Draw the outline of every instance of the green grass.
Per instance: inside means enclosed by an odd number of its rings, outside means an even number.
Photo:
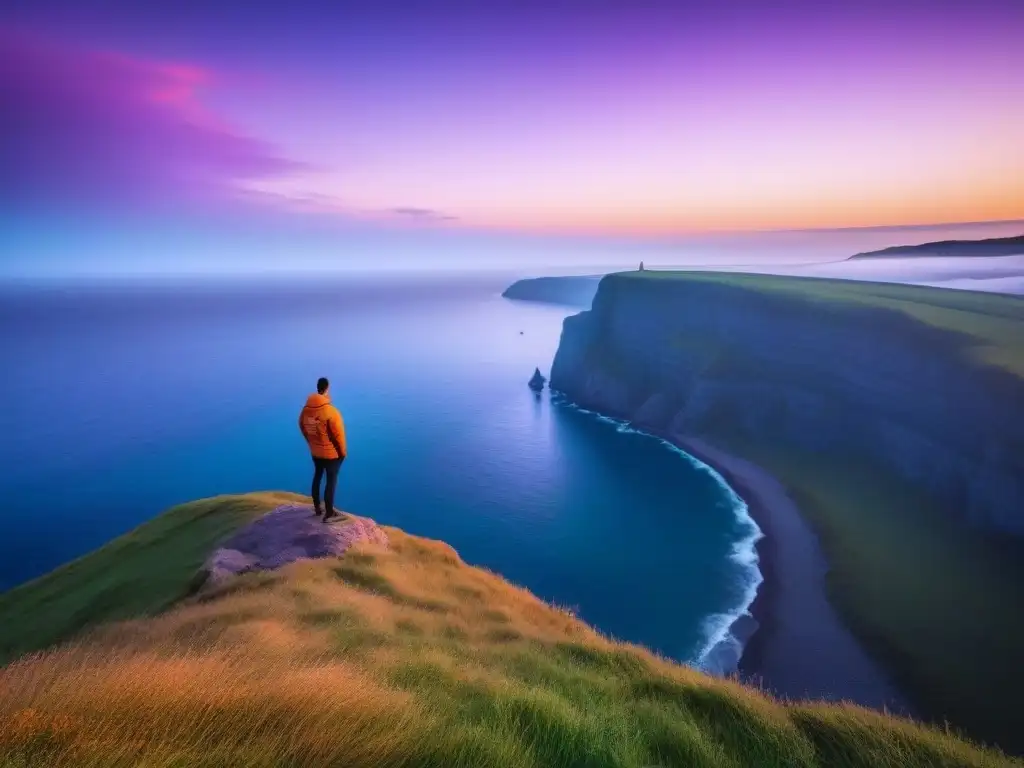
[[[0,665],[22,653],[65,639],[84,626],[156,612],[168,607],[187,593],[198,568],[217,542],[245,523],[294,497],[286,494],[268,493],[216,498],[176,507],[94,552],[67,564],[42,577],[0,595]]]
[[[718,284],[753,290],[775,292],[813,302],[897,311],[935,328],[960,334],[969,346],[968,359],[974,362],[998,367],[1024,378],[1024,298],[1009,295],[898,284],[847,280],[735,273],[644,270],[613,275],[616,280],[675,281]]]
[[[572,616],[487,572],[464,564],[449,546],[387,529],[391,542],[388,550],[361,548],[337,560],[301,561],[272,574],[250,574],[153,616],[170,592],[154,588],[145,569],[120,570],[104,549],[77,564],[87,574],[95,557],[144,618],[92,627],[69,644],[13,662],[0,671],[0,766],[110,767],[365,766],[545,768],[562,766],[829,767],[1004,766],[1021,764],[941,731],[853,706],[782,703],[736,682],[710,678],[637,647],[612,642]],[[131,534],[135,539],[160,530],[172,536],[147,538],[155,569],[182,550],[191,530],[197,550],[211,546],[214,522],[229,530],[268,498],[227,497],[176,509],[174,526],[158,520]],[[7,630],[21,648],[36,645],[43,639],[26,624]],[[41,580],[19,591],[23,606],[46,584]]]

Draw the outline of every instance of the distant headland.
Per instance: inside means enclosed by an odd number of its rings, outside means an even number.
[[[588,275],[584,276],[544,277],[522,279],[509,286],[501,295],[506,298],[581,308],[589,308],[596,292],[601,276]]]
[[[1024,235],[974,240],[952,240],[932,242],[916,245],[897,246],[855,254],[849,260],[910,257],[994,257],[1024,254]]]

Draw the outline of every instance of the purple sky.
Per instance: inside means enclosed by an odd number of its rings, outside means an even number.
[[[385,242],[394,253],[430,243],[423,253],[475,251],[491,243],[567,242],[592,245],[692,237],[701,232],[932,224],[1024,219],[1024,2],[736,2],[447,2],[334,4],[238,2],[232,3],[25,0],[6,4],[0,22],[0,260],[67,262],[70,243],[77,236],[85,255],[143,249],[175,232],[179,248],[246,252],[257,232],[353,260]]]

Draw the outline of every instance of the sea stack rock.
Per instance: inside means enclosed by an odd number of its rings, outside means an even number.
[[[540,392],[544,388],[546,381],[545,377],[541,373],[538,368],[537,368],[528,383],[529,387],[536,392]]]

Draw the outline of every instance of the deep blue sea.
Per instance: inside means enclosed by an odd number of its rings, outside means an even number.
[[[0,289],[0,500],[0,590],[35,577],[112,539],[174,504],[216,494],[268,489],[307,491],[312,465],[296,424],[298,411],[320,375],[331,377],[333,399],[345,418],[350,452],[339,481],[338,506],[418,534],[447,541],[470,563],[486,566],[551,601],[570,607],[605,632],[695,664],[749,599],[755,574],[749,556],[753,527],[737,498],[713,472],[659,441],[574,409],[546,391],[538,397],[525,386],[535,366],[548,373],[567,308],[509,301],[499,297],[509,278],[470,276],[428,280],[382,276],[314,283],[300,282],[20,288]]]

